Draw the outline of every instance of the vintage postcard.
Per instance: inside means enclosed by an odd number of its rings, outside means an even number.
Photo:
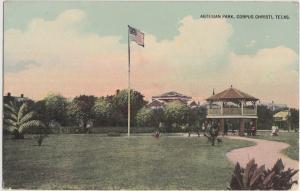
[[[239,190],[281,190],[298,189],[299,145],[299,1],[276,2],[252,1],[91,1],[34,1],[8,0],[3,3],[3,58],[2,189],[49,190]]]

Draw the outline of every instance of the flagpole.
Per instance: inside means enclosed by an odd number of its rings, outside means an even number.
[[[128,138],[130,135],[130,90],[131,92],[130,85],[130,46],[129,31],[129,25],[128,28]]]

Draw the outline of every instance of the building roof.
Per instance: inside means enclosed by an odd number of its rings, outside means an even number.
[[[3,97],[3,101],[6,102],[16,100],[14,101],[22,102],[32,100],[26,97],[24,97],[24,94],[21,94],[20,97],[16,96],[12,96],[10,92],[8,92],[6,96],[5,94]]]
[[[274,118],[278,119],[282,121],[286,121],[288,119],[289,115],[289,111],[288,110],[284,110],[284,111],[277,112],[277,113],[273,115],[273,119]]]
[[[237,89],[231,86],[231,87],[217,94],[213,95],[206,99],[208,101],[218,101],[225,100],[223,101],[238,100],[255,101],[259,100],[258,99],[252,96]]]
[[[152,97],[153,99],[158,98],[174,98],[174,97],[187,99],[191,99],[191,97],[187,96],[177,92],[173,91],[169,92],[167,92],[158,96],[154,96]]]
[[[153,100],[151,103],[147,104],[147,107],[161,107],[165,104],[164,103],[158,100]]]
[[[198,106],[198,104],[194,101],[193,101],[189,104],[192,108],[194,106]]]

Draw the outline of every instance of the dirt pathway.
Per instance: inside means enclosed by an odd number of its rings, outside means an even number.
[[[235,149],[227,153],[226,155],[229,160],[235,164],[236,164],[237,160],[241,165],[241,166],[245,167],[247,163],[250,159],[255,158],[255,160],[258,165],[262,165],[265,164],[267,169],[268,168],[272,168],[278,158],[281,158],[284,164],[285,168],[299,169],[299,162],[295,160],[293,160],[281,153],[282,150],[290,146],[289,145],[289,144],[281,142],[264,140],[260,139],[254,139],[250,138],[242,137],[229,136],[228,138],[233,139],[237,139],[255,142],[257,144],[256,145],[248,147],[243,148]],[[299,173],[297,173],[293,179],[298,179],[299,177]]]

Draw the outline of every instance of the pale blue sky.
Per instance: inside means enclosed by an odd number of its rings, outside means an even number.
[[[25,30],[30,20],[34,18],[43,18],[49,20],[53,19],[62,12],[69,9],[79,9],[84,11],[88,15],[88,20],[82,27],[83,32],[90,32],[105,36],[108,35],[122,35],[125,43],[127,32],[127,24],[130,24],[147,32],[153,34],[159,39],[171,39],[178,34],[178,22],[185,16],[190,15],[197,19],[202,14],[281,14],[290,16],[290,20],[229,20],[233,27],[234,33],[230,40],[230,45],[233,50],[238,53],[254,53],[259,49],[273,47],[281,45],[291,48],[298,52],[298,5],[294,2],[83,2],[27,2],[9,1],[5,3],[5,18],[4,26],[5,30],[13,28]],[[256,43],[252,46],[244,46],[254,40]]]

